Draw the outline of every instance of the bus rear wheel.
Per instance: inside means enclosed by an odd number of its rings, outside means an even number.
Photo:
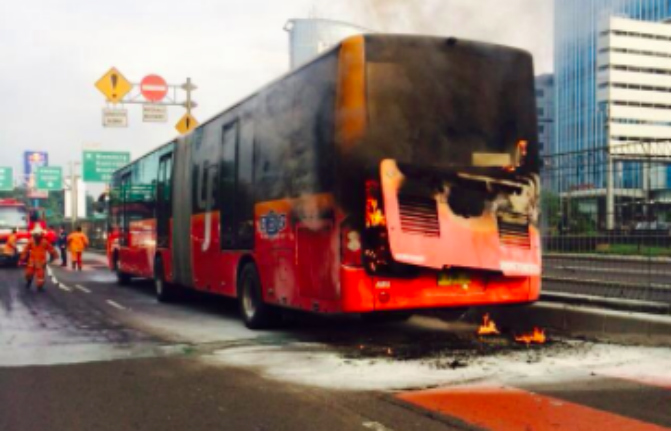
[[[166,303],[173,302],[178,299],[178,295],[177,288],[172,283],[168,283],[165,279],[165,273],[162,261],[159,257],[155,262],[155,277],[154,275],[156,297],[159,302]]]
[[[245,325],[250,329],[261,329],[270,328],[276,325],[279,320],[279,314],[277,310],[267,304],[263,300],[261,282],[255,265],[251,263],[247,263],[243,268],[240,274],[238,287],[240,312]]]
[[[116,275],[117,279],[117,283],[120,285],[127,285],[131,283],[131,276],[125,273],[120,270],[119,262],[119,258],[118,255],[115,255],[114,260],[114,271]]]

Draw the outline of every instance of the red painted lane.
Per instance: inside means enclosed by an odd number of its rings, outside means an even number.
[[[518,431],[522,430],[545,431],[666,431],[669,429],[603,411],[509,387],[458,387],[447,389],[441,389],[400,394],[398,398],[413,405],[457,419],[474,426],[494,431]]]

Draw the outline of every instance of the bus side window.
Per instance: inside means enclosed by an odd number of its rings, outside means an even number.
[[[129,172],[122,177],[121,182],[120,204],[118,212],[119,215],[118,220],[119,224],[118,225],[120,235],[119,240],[121,246],[127,246],[128,234],[128,213],[129,209],[128,209],[131,192],[131,173]]]
[[[222,153],[220,176],[220,183],[221,199],[220,203],[221,233],[221,243],[222,249],[234,249],[237,245],[237,228],[236,206],[239,204],[236,201],[238,158],[239,128],[238,120],[223,126],[222,141]]]

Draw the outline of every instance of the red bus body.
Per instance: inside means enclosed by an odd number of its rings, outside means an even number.
[[[362,313],[536,302],[540,293],[541,251],[537,222],[538,156],[532,61],[528,54],[518,50],[451,39],[393,36],[362,36],[346,40],[334,50],[272,84],[204,124],[190,134],[168,144],[117,172],[111,186],[108,252],[110,267],[126,277],[154,278],[158,261],[166,282],[205,292],[237,298],[241,270],[252,263],[258,272],[265,304],[323,313]],[[389,106],[387,98],[399,99],[399,107]],[[412,65],[423,61],[421,70]]]

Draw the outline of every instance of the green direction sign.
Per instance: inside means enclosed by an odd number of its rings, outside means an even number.
[[[129,152],[112,152],[90,151],[83,151],[83,178],[84,182],[95,183],[109,183],[114,172],[130,162],[131,157]]]
[[[155,186],[152,184],[141,184],[137,185],[132,185],[130,188],[126,189],[126,193],[125,197],[127,202],[148,202],[154,200],[155,192]]]
[[[0,191],[11,191],[14,189],[13,174],[13,169],[9,167],[0,167]]]
[[[63,190],[63,182],[62,167],[39,167],[36,171],[36,189],[42,191],[59,191]]]

